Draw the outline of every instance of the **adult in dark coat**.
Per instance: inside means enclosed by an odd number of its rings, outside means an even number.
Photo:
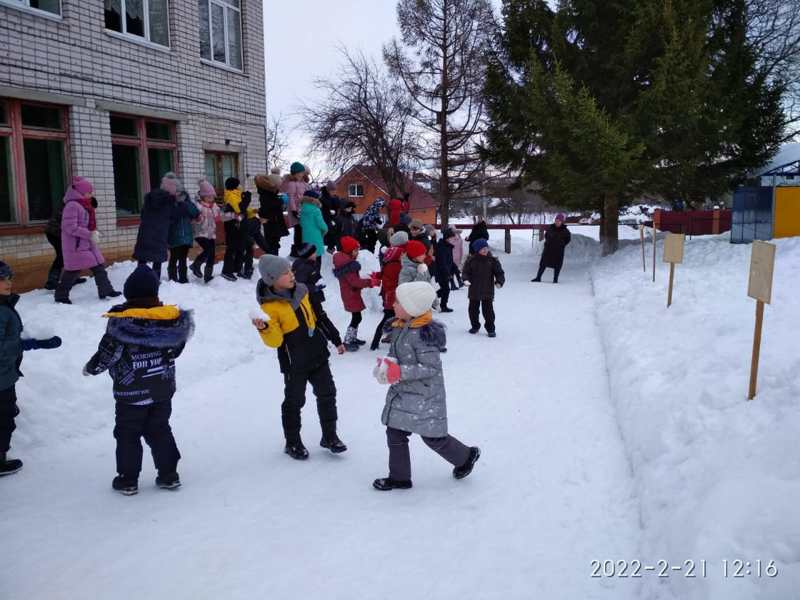
[[[487,241],[490,239],[488,228],[486,222],[482,219],[476,224],[475,224],[466,240],[468,243],[470,249],[469,254],[473,254],[472,247],[472,243],[479,239],[483,239]]]
[[[571,240],[571,234],[565,224],[565,216],[560,212],[555,218],[555,222],[548,227],[545,236],[545,241],[538,272],[532,282],[541,282],[541,278],[546,268],[554,268],[554,273],[553,283],[558,283],[558,278],[563,265],[565,249]]]
[[[152,269],[159,278],[161,274],[161,264],[168,259],[168,238],[171,221],[176,216],[173,211],[178,193],[183,192],[183,185],[174,173],[167,173],[162,179],[160,188],[155,189],[145,195],[144,202],[140,217],[140,224],[133,256],[140,264],[152,263]]]
[[[328,231],[325,235],[324,240],[329,253],[334,253],[341,233],[337,231],[336,215],[343,206],[342,200],[336,194],[336,189],[334,181],[329,181],[321,190],[320,200],[323,219],[328,227]]]
[[[447,228],[443,233],[442,238],[437,241],[435,249],[436,259],[434,263],[434,272],[439,288],[437,293],[441,301],[440,306],[441,312],[453,312],[448,306],[450,290],[450,277],[454,266],[453,253],[453,246],[448,240],[456,235],[451,228]]]
[[[281,238],[290,235],[284,216],[284,207],[282,199],[278,195],[282,181],[279,173],[273,173],[269,175],[257,175],[254,180],[259,194],[259,206],[258,215],[262,219],[264,236],[267,248],[267,253],[278,256]]]

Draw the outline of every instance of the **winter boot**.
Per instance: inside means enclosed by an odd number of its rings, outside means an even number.
[[[329,449],[332,453],[337,454],[345,452],[347,450],[347,446],[341,441],[336,433],[324,435],[320,442],[320,446],[324,448]]]
[[[450,313],[454,312],[454,310],[450,308],[449,309],[446,305],[442,305],[440,308],[440,312],[443,313]]]
[[[356,340],[356,329],[352,327],[348,327],[346,331],[345,338],[343,344],[347,352],[355,352],[359,350],[360,346]]]
[[[160,472],[155,481],[156,486],[162,489],[173,490],[180,488],[181,484],[178,473],[161,474]]]
[[[245,270],[244,268],[237,274],[239,278],[240,278],[248,280],[251,280],[253,275],[253,271],[251,270]]]
[[[201,270],[199,265],[195,262],[193,262],[190,266],[189,268],[192,273],[196,278],[201,279],[203,278],[203,274]]]
[[[23,465],[22,461],[18,459],[7,459],[5,451],[4,453],[0,453],[0,476],[4,476],[13,474],[17,472],[22,469]]]
[[[101,294],[99,294],[99,298],[102,300],[109,298],[114,298],[118,297],[122,295],[122,292],[117,291],[112,289],[111,291]]]
[[[299,439],[295,441],[287,441],[284,451],[287,454],[292,458],[296,460],[304,460],[308,459],[309,455],[308,451]]]
[[[406,481],[396,480],[389,478],[380,478],[373,481],[373,487],[380,491],[389,491],[395,489],[410,489],[412,486],[412,481]]]
[[[489,338],[496,338],[496,333],[495,331],[491,331],[487,334]]]
[[[531,282],[541,282],[541,278],[537,277],[531,280]]]
[[[476,327],[474,326],[469,329],[469,333],[472,334],[477,334],[480,328],[481,327]]]
[[[112,482],[112,488],[124,495],[134,495],[138,493],[138,479],[126,477],[122,475],[117,475]]]
[[[357,335],[357,328],[355,328],[354,337],[354,341],[357,345],[362,346],[368,343],[364,340],[358,338]]]
[[[236,275],[229,273],[222,272],[221,276],[228,281],[233,282],[237,281],[237,279]]]
[[[480,448],[471,446],[469,456],[466,462],[462,465],[453,469],[453,476],[457,479],[462,479],[468,476],[472,471],[476,462],[480,456]]]

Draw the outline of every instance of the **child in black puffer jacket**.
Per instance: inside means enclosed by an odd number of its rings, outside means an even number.
[[[118,474],[112,482],[113,489],[127,495],[138,493],[138,478],[142,464],[142,436],[150,447],[158,474],[155,484],[164,489],[174,489],[180,486],[177,465],[180,455],[169,422],[172,409],[171,400],[176,390],[175,377],[175,360],[182,352],[194,329],[191,312],[180,310],[177,306],[163,305],[158,298],[159,280],[148,266],[140,265],[128,278],[124,287],[126,303],[114,307],[105,315],[109,320],[106,332],[100,342],[98,350],[84,368],[84,375],[98,375],[107,369],[114,383],[113,388],[116,403],[116,420],[114,435],[117,441],[116,457]]]

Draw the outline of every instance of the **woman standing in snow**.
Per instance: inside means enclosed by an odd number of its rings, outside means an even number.
[[[159,278],[161,274],[161,265],[168,259],[168,243],[169,231],[173,216],[173,210],[178,195],[183,193],[184,189],[181,181],[174,173],[168,172],[162,179],[159,187],[146,194],[140,216],[140,224],[133,256],[140,264],[152,263],[152,269]]]
[[[296,257],[299,249],[302,244],[302,232],[299,219],[300,203],[303,196],[310,186],[305,182],[306,168],[301,162],[293,162],[290,167],[290,174],[282,184],[281,191],[287,194],[288,198],[287,213],[287,224],[289,228],[294,228],[294,232],[293,243],[290,252],[290,256]]]
[[[546,268],[554,268],[554,274],[553,283],[558,283],[558,278],[563,265],[565,249],[571,240],[571,235],[565,224],[565,217],[563,213],[556,214],[555,222],[549,226],[545,235],[545,241],[538,272],[535,278],[530,281],[535,282],[541,282],[541,278]]]

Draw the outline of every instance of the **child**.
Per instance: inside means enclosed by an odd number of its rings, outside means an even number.
[[[176,469],[180,456],[169,422],[172,409],[172,398],[176,390],[175,359],[180,356],[194,329],[192,314],[172,305],[163,305],[158,298],[159,281],[153,270],[140,264],[127,279],[124,286],[125,303],[113,307],[104,316],[109,319],[106,331],[95,354],[84,367],[84,375],[96,375],[108,370],[113,382],[113,391],[116,402],[114,436],[117,441],[116,456],[117,475],[112,482],[112,488],[126,496],[138,493],[138,479],[142,465],[142,436],[150,447],[158,475],[155,482],[159,488],[173,490],[182,485]]]
[[[189,251],[193,243],[193,235],[192,220],[196,218],[200,212],[198,208],[188,197],[185,191],[178,195],[177,200],[173,208],[168,237],[169,249],[168,277],[170,281],[176,281],[182,284],[188,283],[187,262]]]
[[[341,250],[333,255],[334,274],[339,281],[341,295],[345,310],[352,313],[351,321],[346,333],[344,345],[348,352],[356,351],[367,342],[357,338],[357,331],[362,319],[362,311],[366,308],[360,293],[363,288],[376,287],[380,284],[377,275],[367,278],[361,278],[359,274],[361,266],[357,260],[360,247],[358,241],[351,237],[347,236],[340,239]]]
[[[289,260],[269,254],[261,257],[258,265],[260,277],[256,290],[257,299],[263,311],[270,319],[254,318],[252,322],[266,346],[277,349],[280,368],[285,381],[284,400],[281,406],[283,428],[286,441],[284,452],[294,459],[305,460],[309,455],[300,437],[301,421],[301,408],[305,405],[305,386],[310,382],[317,400],[317,406],[322,432],[321,446],[336,454],[346,451],[347,447],[337,436],[336,390],[328,359],[330,355],[327,346],[328,340],[335,345],[339,354],[346,352],[337,331],[318,302],[309,294],[305,285],[296,282]]]
[[[448,228],[443,233],[442,238],[436,242],[436,259],[434,266],[437,282],[439,286],[438,295],[441,301],[440,311],[444,313],[449,313],[454,311],[447,306],[449,298],[450,290],[450,281],[454,262],[453,257],[453,247],[450,241],[455,235],[452,229]]]
[[[301,200],[301,206],[299,216],[299,220],[301,228],[303,244],[311,244],[315,246],[318,263],[321,269],[322,257],[325,251],[324,237],[328,231],[328,227],[323,217],[319,195],[312,190],[307,190]]]
[[[453,257],[452,276],[450,282],[450,288],[452,292],[463,287],[463,282],[461,274],[461,267],[463,259],[463,243],[462,234],[459,229],[454,227],[453,230],[454,236],[448,239],[448,241],[453,247]],[[452,281],[454,277],[456,281]]]
[[[351,202],[347,202],[343,208],[341,208],[335,219],[340,238],[347,236],[355,238],[356,236],[357,223],[354,216],[354,211],[356,207],[355,203]]]
[[[273,169],[270,175],[257,175],[254,179],[259,196],[259,215],[263,224],[263,232],[266,243],[266,253],[275,255],[279,254],[281,238],[289,235],[283,212],[284,208],[283,202],[278,194],[282,182],[279,169]]]
[[[16,427],[14,418],[19,414],[15,385],[21,374],[19,369],[24,351],[36,349],[47,349],[58,348],[61,344],[61,339],[56,336],[44,340],[22,339],[23,323],[15,308],[20,296],[12,293],[13,281],[13,270],[5,263],[0,260],[0,476],[10,475],[19,471],[23,465],[20,459],[7,459],[12,434]]]
[[[212,185],[206,181],[201,181],[199,185],[199,202],[197,206],[199,213],[196,223],[196,241],[203,250],[195,259],[190,268],[192,272],[198,279],[203,278],[207,285],[213,278],[213,270],[215,259],[216,246],[215,242],[216,236],[216,227],[221,218],[221,212],[215,201],[216,193]],[[203,272],[200,268],[205,264]]]
[[[495,288],[501,288],[505,282],[504,272],[498,259],[490,253],[488,243],[485,239],[479,238],[471,244],[471,254],[468,258],[463,268],[462,275],[465,282],[469,287],[469,314],[471,325],[470,334],[476,334],[480,328],[479,310],[482,310],[485,322],[485,328],[490,338],[496,337],[495,328],[495,315],[493,307],[494,292]]]
[[[251,279],[254,271],[253,267],[254,253],[254,244],[258,246],[264,253],[268,253],[269,248],[267,242],[262,233],[262,220],[258,215],[258,211],[254,208],[248,207],[244,213],[241,227],[244,252],[244,257],[242,267],[238,274],[238,277],[249,280]]]
[[[287,210],[287,224],[289,228],[294,228],[294,232],[293,243],[290,252],[290,256],[296,256],[296,252],[302,244],[302,232],[299,221],[300,202],[305,192],[310,188],[306,181],[307,169],[301,162],[293,162],[290,167],[290,173],[282,184],[280,191],[286,193],[288,197]]]
[[[418,433],[427,445],[454,466],[453,475],[458,480],[469,475],[480,455],[479,447],[468,447],[448,433],[445,386],[439,348],[445,344],[445,327],[433,320],[431,307],[436,295],[432,287],[425,282],[411,282],[397,287],[394,309],[398,318],[391,325],[391,344],[388,358],[379,359],[374,374],[379,383],[390,384],[381,420],[387,428],[387,441],[389,449],[389,476],[374,480],[373,485],[377,490],[407,489],[412,487],[408,441],[411,433]]]
[[[401,270],[398,279],[399,284],[417,281],[421,281],[430,282],[432,277],[430,272],[426,263],[427,255],[427,248],[421,241],[412,239],[407,244],[405,250],[405,255],[401,260]]]
[[[382,256],[382,266],[380,275],[381,285],[381,294],[384,310],[383,317],[375,331],[370,348],[373,351],[378,349],[385,325],[395,316],[394,310],[395,294],[401,269],[401,263],[406,245],[409,241],[407,232],[399,231],[390,236],[390,246]]]
[[[319,262],[317,259],[317,248],[311,244],[303,244],[298,251],[298,257],[292,265],[292,270],[295,276],[296,281],[306,286],[314,299],[320,303],[325,302],[325,296],[323,291],[325,284],[319,284],[322,277],[320,271]]]
[[[160,279],[162,263],[168,259],[168,241],[170,225],[173,217],[173,211],[177,198],[184,190],[182,183],[175,173],[169,172],[162,179],[159,187],[146,194],[140,216],[140,222],[133,257],[141,264],[152,263],[153,270]]]
[[[245,237],[242,222],[251,198],[250,193],[240,191],[240,180],[232,176],[225,181],[224,204],[222,219],[224,223],[226,248],[221,276],[227,280],[233,282],[237,280],[237,274],[241,271],[245,256]]]

